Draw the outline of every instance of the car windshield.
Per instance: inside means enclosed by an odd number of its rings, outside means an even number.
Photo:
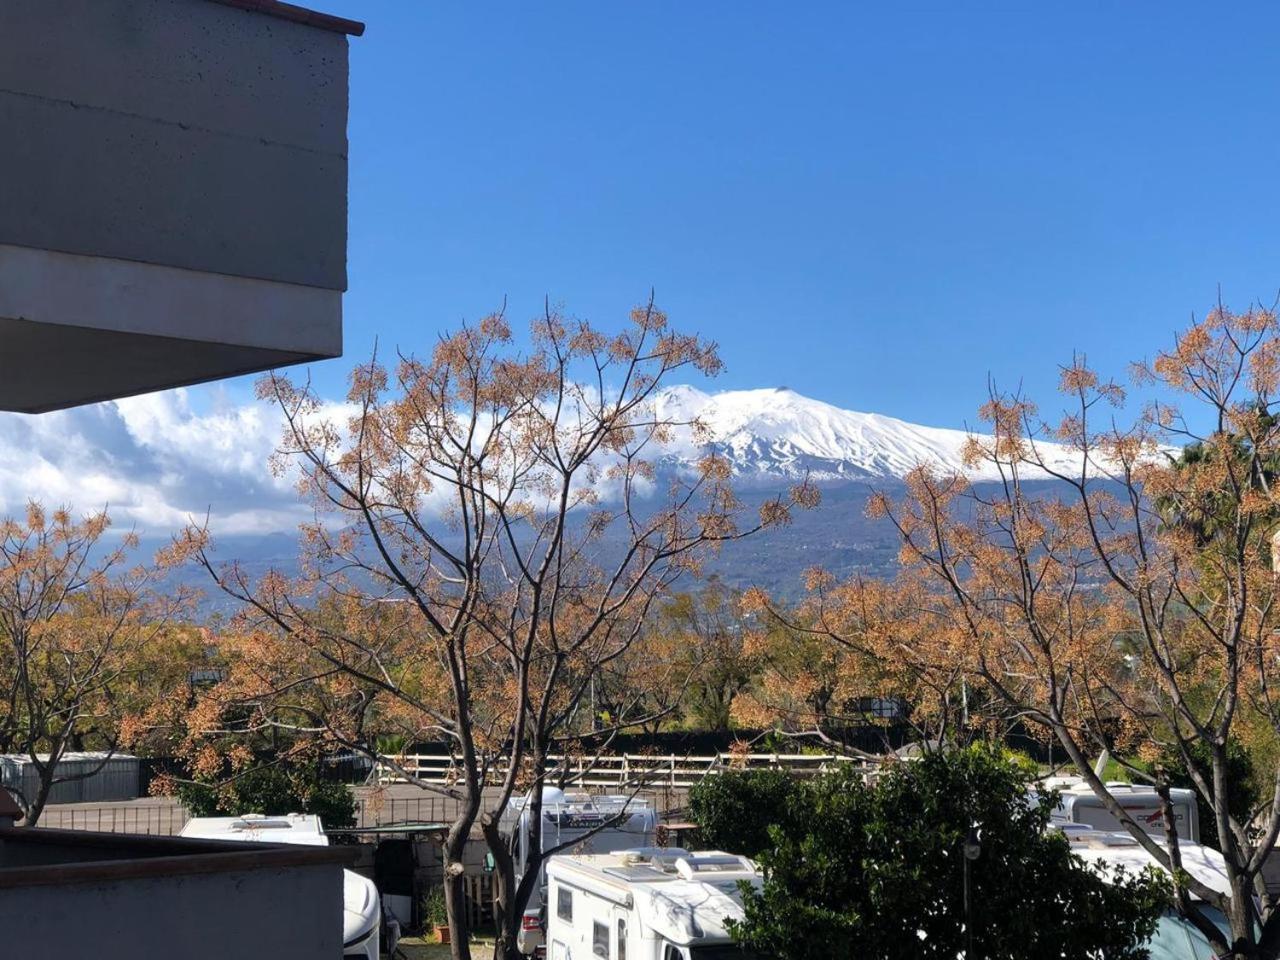
[[[1171,911],[1167,911],[1159,920],[1156,930],[1148,945],[1150,960],[1213,960],[1216,956],[1205,937],[1188,921],[1178,916]],[[1199,909],[1230,940],[1230,927],[1226,917],[1220,910],[1200,904]]]

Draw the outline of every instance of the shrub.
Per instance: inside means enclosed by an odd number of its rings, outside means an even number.
[[[1107,880],[1072,854],[1064,836],[1046,831],[1052,799],[1028,803],[1025,769],[994,749],[978,746],[897,764],[871,787],[851,767],[805,784],[791,799],[791,809],[768,830],[769,844],[757,854],[767,876],[760,891],[744,891],[745,920],[733,928],[739,939],[763,956],[800,960],[853,956],[884,960],[923,960],[968,955],[963,901],[966,837],[977,836],[980,856],[969,864],[970,906],[974,955],[992,960],[1050,956],[1070,960],[1139,960],[1168,896],[1163,878],[1152,868],[1137,876],[1120,874]]]
[[[800,783],[788,772],[779,770],[758,770],[754,771],[730,771],[703,779],[690,790],[689,809],[703,846],[753,857],[770,845],[769,827],[785,823],[791,815],[800,789]]]
[[[348,785],[322,780],[314,767],[285,768],[276,766],[250,768],[223,785],[194,782],[180,782],[175,790],[179,799],[193,816],[232,816],[248,813],[279,815],[298,812],[317,815],[326,829],[339,829],[355,826],[355,799]]]

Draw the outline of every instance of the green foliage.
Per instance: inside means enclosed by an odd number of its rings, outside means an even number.
[[[790,822],[801,788],[800,783],[786,771],[760,770],[756,771],[732,771],[704,778],[690,790],[689,808],[693,821],[698,824],[701,843],[708,848],[728,851],[754,857],[770,845],[770,827]]]
[[[1235,740],[1228,740],[1226,749],[1228,811],[1241,823],[1248,822],[1252,812],[1259,801],[1259,792],[1252,757],[1246,748]],[[1171,786],[1192,788],[1196,793],[1201,842],[1219,850],[1219,836],[1213,807],[1196,788],[1195,784],[1181,755],[1170,747],[1161,756],[1159,764],[1164,770]],[[1212,767],[1208,746],[1199,740],[1191,746],[1192,761],[1206,782],[1212,783]]]
[[[251,768],[223,785],[182,782],[177,787],[178,798],[193,816],[234,816],[246,813],[277,815],[297,812],[318,815],[326,830],[355,826],[355,799],[348,786],[321,779],[312,766],[288,769],[276,766]]]
[[[1066,838],[1045,831],[1053,798],[1030,806],[1022,764],[987,747],[977,746],[900,763],[870,787],[852,767],[807,783],[791,796],[787,813],[770,832],[770,844],[757,855],[767,875],[762,890],[745,893],[745,921],[734,926],[735,936],[760,954],[785,960],[827,960],[832,957],[856,957],[874,960],[922,960],[967,955],[963,901],[964,840],[974,829],[982,850],[969,866],[973,956],[991,960],[1015,960],[1050,956],[1067,960],[1138,960],[1167,899],[1166,884],[1153,869],[1137,876],[1121,874],[1110,883],[1071,854]]]
[[[446,906],[443,886],[437,885],[430,888],[422,900],[422,916],[425,929],[430,930],[447,924]]]

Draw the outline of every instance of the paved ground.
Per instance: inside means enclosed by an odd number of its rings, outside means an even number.
[[[40,825],[47,828],[76,829],[158,835],[172,835],[178,833],[187,818],[186,812],[173,797],[149,797],[127,801],[48,805],[41,818]],[[354,788],[357,804],[357,825],[363,827],[408,821],[427,822],[449,822],[456,814],[457,802],[410,784],[393,784],[380,787],[358,786]],[[642,794],[662,813],[685,806],[687,793],[682,790]],[[496,795],[496,788],[486,792]]]

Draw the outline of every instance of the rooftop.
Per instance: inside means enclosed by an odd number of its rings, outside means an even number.
[[[1085,860],[1097,863],[1108,873],[1120,868],[1137,873],[1149,865],[1164,869],[1130,833],[1100,830],[1083,825],[1054,825],[1053,829],[1057,829],[1067,836],[1073,853]],[[1183,839],[1178,845],[1183,869],[1210,888],[1229,895],[1230,887],[1223,858],[1218,851]],[[1152,837],[1153,841],[1160,847],[1166,846],[1160,839]]]
[[[295,813],[275,816],[267,816],[251,813],[235,817],[196,817],[188,820],[181,832],[182,837],[215,840],[325,846],[329,843],[318,816]]]

